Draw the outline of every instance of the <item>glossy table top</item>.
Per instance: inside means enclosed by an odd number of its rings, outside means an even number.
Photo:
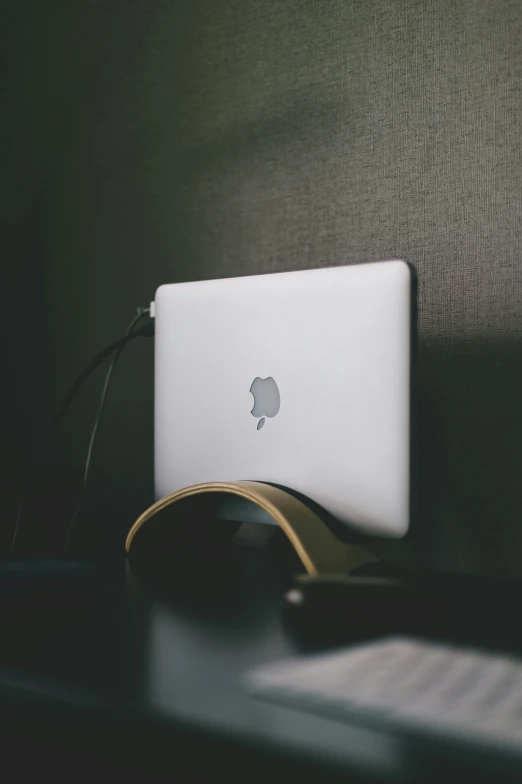
[[[242,673],[257,665],[297,654],[304,648],[289,632],[282,615],[282,595],[289,584],[292,568],[277,561],[277,555],[269,548],[231,547],[220,563],[199,576],[195,567],[189,579],[180,578],[175,585],[160,589],[132,573],[124,561],[77,578],[41,579],[3,586],[0,596],[0,617],[3,631],[0,652],[0,704],[34,706],[57,705],[119,717],[136,722],[154,722],[174,738],[179,730],[224,741],[234,748],[252,748],[264,757],[296,760],[303,766],[313,765],[325,773],[348,772],[370,779],[399,781],[437,779],[446,771],[474,770],[475,780],[482,767],[471,757],[455,756],[451,750],[422,747],[410,739],[312,715],[255,700],[242,687]],[[497,761],[491,762],[498,777],[513,771]]]

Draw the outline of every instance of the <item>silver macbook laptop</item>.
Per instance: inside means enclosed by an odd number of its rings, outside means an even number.
[[[413,281],[410,267],[400,260],[377,263],[228,279],[161,285],[155,297],[155,490],[157,499],[188,485],[210,481],[258,480],[285,486],[309,497],[346,525],[369,535],[402,536],[409,527],[410,371],[411,323]],[[250,521],[264,519],[258,509],[239,503],[225,508],[222,515]]]

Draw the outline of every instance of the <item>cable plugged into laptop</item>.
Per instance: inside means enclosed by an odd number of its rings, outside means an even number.
[[[106,373],[98,406],[88,445],[83,471],[81,487],[67,529],[65,545],[65,552],[68,552],[72,533],[85,493],[95,444],[115,367],[125,347],[132,341],[140,337],[153,337],[155,332],[154,313],[154,301],[147,307],[137,307],[135,315],[129,324],[123,337],[113,342],[95,356],[78,376],[63,399],[44,437],[41,449],[31,476],[26,480],[19,507],[13,535],[11,551],[15,553],[24,507],[33,494],[38,478],[44,467],[50,446],[58,430],[61,423],[81,388],[94,371],[108,358],[113,357]],[[147,322],[140,326],[140,322],[147,318]]]

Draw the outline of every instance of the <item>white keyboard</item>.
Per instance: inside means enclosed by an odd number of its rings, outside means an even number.
[[[396,728],[427,736],[439,736],[456,741],[465,741],[512,751],[522,756],[522,660],[403,637],[387,639],[354,647],[342,652],[292,660],[258,669],[247,676],[247,688],[256,695],[311,712],[316,712],[353,722],[377,724],[389,728]]]

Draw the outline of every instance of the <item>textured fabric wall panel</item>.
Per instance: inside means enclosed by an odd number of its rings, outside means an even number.
[[[333,0],[212,0],[184,3],[145,1],[111,5],[62,4],[55,13],[62,25],[61,44],[55,43],[54,89],[39,84],[54,96],[77,40],[89,39],[75,61],[76,78],[89,86],[54,108],[68,119],[66,145],[55,151],[47,201],[49,279],[48,296],[54,315],[48,345],[59,358],[53,370],[57,391],[108,332],[120,329],[126,314],[161,282],[246,274],[401,257],[415,264],[419,277],[419,508],[415,535],[426,562],[446,569],[522,575],[522,168],[520,134],[522,115],[522,14],[518,0],[347,1]],[[109,446],[114,441],[128,454],[131,444],[124,403],[130,386],[135,390],[131,411],[143,431],[149,426],[139,411],[151,398],[138,364],[123,368],[115,398],[123,404],[113,414],[98,479],[117,471],[112,487],[121,490],[130,472],[135,483],[149,474],[150,442],[132,463]],[[91,329],[79,335],[68,327],[83,320]],[[84,408],[73,425],[81,433]]]
[[[156,122],[163,130],[156,155],[166,161],[174,137],[184,150],[171,170],[150,169],[160,195],[158,207],[167,228],[174,218],[170,206],[183,193],[183,216],[173,237],[172,258],[184,253],[198,277],[244,274],[402,256],[416,265],[420,281],[419,349],[419,510],[417,530],[426,560],[435,565],[466,570],[522,572],[522,295],[521,214],[522,26],[518,2],[366,2],[208,3],[194,21],[178,85],[179,101],[169,101],[165,83],[150,84],[150,102],[165,109]],[[168,12],[151,36],[157,64],[149,73],[159,73],[170,26]]]

